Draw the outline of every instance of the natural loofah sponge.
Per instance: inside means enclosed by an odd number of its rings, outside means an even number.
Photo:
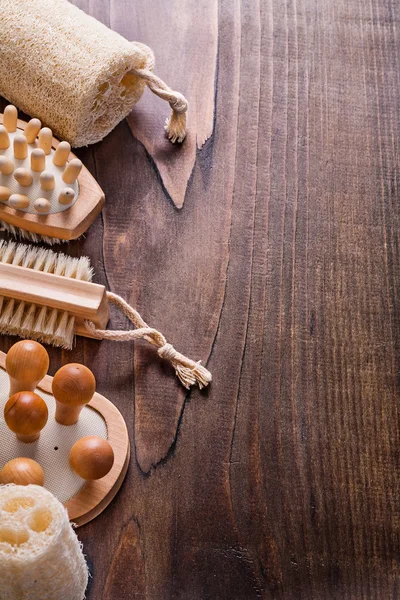
[[[83,600],[88,580],[88,570],[82,553],[81,546],[69,522],[67,512],[61,503],[48,491],[40,486],[32,485],[25,486],[8,485],[0,487],[0,600]]]
[[[140,98],[146,85],[156,94],[169,102],[172,108],[172,115],[165,126],[170,140],[182,142],[185,136],[187,102],[181,94],[174,92],[163,82],[153,74],[154,58],[152,50],[143,44],[128,41],[118,34],[65,0],[0,0],[0,94],[28,114],[37,117],[54,131],[58,138],[68,140],[74,148],[100,141],[127,115]]]

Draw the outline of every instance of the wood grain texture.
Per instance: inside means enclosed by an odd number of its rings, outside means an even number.
[[[189,102],[187,122],[187,137],[182,145],[176,145],[173,150],[169,147],[170,141],[160,135],[165,119],[169,114],[169,107],[162,103],[147,90],[142,102],[127,118],[133,133],[144,145],[156,165],[165,188],[176,207],[181,208],[184,202],[188,183],[192,174],[197,152],[211,135],[213,130],[218,31],[218,0],[176,0],[168,2],[157,0],[150,3],[145,0],[141,0],[135,4],[133,19],[131,13],[133,6],[129,4],[127,12],[118,10],[110,21],[111,27],[119,31],[126,37],[139,36],[141,40],[153,49],[156,58],[155,71],[174,89],[183,93]]]
[[[69,245],[71,253],[87,252],[93,260],[98,281],[124,297],[186,354],[206,360],[215,378],[208,392],[183,394],[168,367],[144,347],[79,339],[73,353],[52,352],[52,369],[69,360],[82,360],[95,371],[100,392],[113,397],[127,421],[135,457],[119,495],[100,517],[79,531],[94,570],[89,599],[211,600],[375,600],[400,598],[399,425],[399,234],[398,169],[400,121],[399,46],[400,6],[393,0],[220,0],[218,4],[218,59],[214,133],[198,154],[182,211],[177,211],[166,199],[153,164],[125,121],[98,146],[78,152],[105,192],[106,208],[84,241]],[[128,32],[131,3],[118,0],[86,2],[86,8],[102,20],[123,18]],[[168,27],[164,19],[157,31],[151,7],[149,25],[164,43]],[[112,314],[112,327],[126,326],[125,319]],[[147,5],[137,3],[145,22]],[[187,23],[192,15],[183,10],[180,18]]]

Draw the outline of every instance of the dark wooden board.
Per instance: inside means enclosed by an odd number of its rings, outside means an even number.
[[[178,211],[167,197],[153,160],[125,121],[100,144],[77,152],[106,193],[106,209],[83,241],[69,245],[70,253],[86,252],[93,260],[97,280],[125,297],[181,351],[206,361],[215,378],[209,391],[184,394],[169,368],[145,346],[79,339],[72,354],[51,350],[51,373],[66,360],[83,361],[96,372],[99,392],[114,400],[126,419],[131,437],[132,459],[127,478],[115,500],[101,516],[78,531],[93,569],[89,600],[251,600],[257,598],[291,600],[388,600],[400,598],[399,353],[399,232],[400,216],[398,186],[400,115],[399,62],[400,4],[394,0],[219,0],[218,29],[214,134],[198,153],[182,210]],[[167,58],[177,51],[174,30],[165,11],[158,16],[148,2],[86,1],[78,4],[105,22],[123,28],[140,41],[162,40],[165,51],[157,58],[161,74],[172,83],[178,66]],[[172,21],[192,22],[195,40],[198,15],[196,0],[186,0]],[[160,143],[165,161],[179,161],[179,152]],[[190,64],[191,44],[178,46],[184,65]],[[128,326],[123,317],[112,315],[112,327]],[[1,349],[6,350],[13,340],[1,338]]]

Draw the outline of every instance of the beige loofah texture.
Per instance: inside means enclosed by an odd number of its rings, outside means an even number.
[[[47,490],[36,485],[22,486],[7,485],[0,488],[0,600],[84,600],[88,579],[88,571],[80,544],[69,522],[67,512],[60,502]]]
[[[65,0],[42,0],[35,2],[28,0],[0,0],[0,94],[28,114],[40,118],[59,138],[68,140],[74,148],[99,141],[113,129],[131,111],[132,107],[140,98],[146,85],[145,80],[132,73],[132,69],[151,71],[155,62],[151,49],[142,44],[128,41]]]

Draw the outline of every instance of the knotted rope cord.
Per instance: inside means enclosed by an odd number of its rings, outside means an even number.
[[[168,137],[172,143],[182,143],[186,136],[186,112],[188,107],[188,103],[184,96],[179,92],[174,91],[162,80],[154,74],[150,69],[132,68],[130,72],[145,81],[150,90],[156,95],[169,103],[172,110],[171,117],[165,121],[165,127]]]
[[[197,383],[200,389],[206,386],[210,383],[212,378],[211,374],[205,367],[201,365],[201,361],[196,362],[186,357],[177,351],[165,338],[159,331],[148,326],[137,311],[118,295],[111,292],[107,292],[107,299],[113,304],[129,319],[136,329],[127,331],[123,330],[98,330],[92,321],[84,320],[85,326],[92,336],[98,339],[108,339],[118,341],[128,341],[138,339],[144,339],[156,347],[160,357],[166,360],[169,360],[175,369],[177,376],[185,388],[189,389],[191,385]]]

